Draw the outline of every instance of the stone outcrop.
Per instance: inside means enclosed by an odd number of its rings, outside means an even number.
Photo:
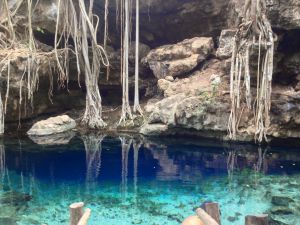
[[[274,27],[281,29],[299,29],[300,27],[300,14],[299,7],[300,9],[300,4],[298,0],[288,0],[284,1],[280,0],[269,0],[267,1],[266,2],[268,7],[267,11],[268,17],[269,18],[272,25]],[[230,0],[230,8],[232,9],[229,13],[229,18],[228,16],[229,21],[234,21],[239,17],[241,16],[242,11],[244,7],[244,3],[243,1],[235,0]]]
[[[163,94],[164,98],[156,102],[150,101],[145,109],[148,114],[148,123],[142,128],[142,132],[146,135],[148,130],[151,130],[151,134],[155,133],[153,130],[155,128],[154,124],[167,125],[168,130],[161,130],[156,133],[160,133],[176,132],[182,128],[182,131],[191,129],[197,131],[219,131],[224,132],[227,128],[227,122],[229,115],[229,109],[228,98],[223,101],[222,96],[221,81],[225,75],[226,67],[224,61],[215,60],[210,61],[206,66],[207,68],[202,70],[196,71],[187,78],[177,79],[173,82],[163,79],[158,80],[158,85]]]
[[[194,134],[209,137],[218,137],[222,139],[227,139],[227,132],[228,120],[230,112],[229,83],[230,59],[231,50],[230,45],[234,32],[230,30],[222,32],[221,41],[221,45],[216,54],[219,57],[206,60],[204,64],[183,78],[177,78],[173,80],[167,77],[158,80],[158,87],[162,94],[162,98],[154,101],[149,101],[145,109],[148,116],[147,122],[142,129],[143,134],[160,134],[168,134],[192,132]],[[279,84],[274,83],[273,87],[271,117],[271,125],[268,133],[270,138],[277,138],[300,137],[299,123],[298,113],[300,109],[299,94],[292,86]],[[254,126],[254,116],[252,111],[245,108],[239,124],[239,128],[240,134],[238,140],[253,140],[255,131]],[[287,62],[285,71],[294,74],[298,73],[297,67],[292,65],[297,65],[297,54],[286,58],[284,62]],[[256,92],[254,86],[252,92]],[[154,128],[158,128],[157,132]],[[162,74],[162,71],[157,72]]]
[[[141,27],[141,41],[152,46],[179,42],[177,41],[198,36],[211,36],[216,37],[220,35],[221,30],[226,29],[236,22],[244,6],[244,2],[237,0],[205,0],[201,1],[195,0],[187,0],[183,2],[180,0],[153,0],[149,1],[140,1]],[[273,26],[280,29],[300,29],[300,11],[299,13],[300,4],[298,0],[271,0],[267,1],[268,7],[268,15]],[[55,29],[56,11],[56,2],[43,0],[35,11],[33,21],[35,25],[52,33]],[[115,46],[119,41],[118,33],[115,32],[116,26],[115,20],[116,12],[116,8],[115,1],[110,1],[109,10],[109,16],[110,40]],[[95,11],[102,19],[104,8],[104,0],[99,0],[95,2]]]
[[[176,77],[185,75],[193,70],[200,63],[207,59],[213,50],[213,42],[212,38],[195,37],[197,38],[188,39],[173,45],[165,45],[150,51],[148,55],[143,59],[143,62],[148,65],[153,72],[156,78],[161,79],[167,76]]]
[[[72,130],[76,127],[76,122],[68,116],[66,115],[61,115],[63,116],[52,117],[45,120],[40,121],[34,124],[31,129],[27,132],[28,135],[33,136],[43,136],[57,134]]]
[[[236,32],[236,30],[232,29],[228,29],[226,30],[222,30],[221,34],[220,35],[219,42],[219,46],[216,52],[216,56],[221,59],[227,58],[231,57],[232,51],[232,43],[234,36]]]

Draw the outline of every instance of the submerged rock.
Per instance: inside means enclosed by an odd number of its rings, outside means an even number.
[[[271,218],[269,222],[269,225],[289,225],[281,221],[276,220]]]
[[[0,217],[0,224],[7,225],[18,225],[16,218],[8,217]]]
[[[271,209],[271,213],[275,215],[288,215],[293,214],[293,210],[289,209],[291,208],[285,207],[275,207]]]
[[[273,196],[272,199],[272,204],[276,205],[277,206],[287,206],[290,204],[288,203],[294,202],[294,200],[288,197],[280,196]]]
[[[19,192],[13,191],[8,191],[10,192],[5,192],[4,194],[0,196],[0,204],[14,204],[12,205],[22,204],[31,200],[32,198],[32,196],[28,194],[24,194]]]
[[[56,134],[65,132],[73,129],[76,127],[76,123],[73,119],[66,115],[61,116],[53,117],[40,121],[34,124],[31,129],[27,132],[28,135],[37,136],[42,136]]]

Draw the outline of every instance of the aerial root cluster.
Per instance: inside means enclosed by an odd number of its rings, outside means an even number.
[[[34,35],[32,23],[32,17],[40,0],[17,0],[13,5],[9,5],[7,0],[3,0],[0,4],[0,76],[2,72],[7,74],[7,87],[6,92],[0,93],[0,134],[4,133],[4,119],[7,108],[7,103],[9,96],[9,91],[11,72],[11,63],[18,58],[26,58],[26,63],[24,63],[24,70],[20,79],[19,118],[20,120],[23,109],[20,108],[24,105],[26,114],[28,102],[33,109],[33,97],[39,86],[39,75],[41,64],[41,57],[47,57],[49,64],[49,78],[50,82],[49,93],[49,98],[52,103],[53,77],[54,72],[59,76],[57,82],[59,87],[68,89],[70,56],[73,55],[76,57],[76,63],[78,78],[78,83],[80,87],[80,75],[84,73],[84,79],[86,87],[86,105],[84,114],[82,119],[82,123],[90,128],[97,129],[103,128],[107,125],[102,118],[102,101],[98,84],[101,67],[107,67],[107,79],[109,75],[109,62],[105,51],[107,46],[108,36],[108,8],[109,0],[105,0],[104,31],[104,40],[103,47],[98,44],[97,37],[99,22],[99,18],[93,12],[94,0],[90,0],[88,5],[85,0],[57,0],[57,18],[55,36],[54,50],[50,52],[43,52],[37,45]],[[129,101],[129,50],[131,41],[133,0],[121,0],[117,5],[117,16],[120,18],[122,46],[121,67],[121,80],[123,93],[122,102],[122,112],[119,124],[126,124],[127,119],[132,121],[133,117]],[[142,110],[139,103],[139,56],[138,52],[139,46],[139,0],[136,0],[136,35],[135,90],[133,111],[142,115]],[[25,28],[18,30],[19,24],[24,24]]]
[[[261,142],[267,139],[267,134],[270,123],[270,118],[269,113],[271,106],[272,78],[273,72],[274,38],[270,23],[266,16],[266,4],[265,0],[246,0],[243,19],[233,40],[233,49],[231,62],[230,85],[231,110],[228,127],[229,135],[231,139],[235,139],[237,134],[244,107],[254,110],[255,128],[255,139]],[[250,69],[250,57],[255,51],[258,52],[256,78],[256,93],[254,101],[252,100],[251,85],[251,77],[255,74]],[[245,104],[243,103],[242,99],[245,99]],[[244,93],[241,91],[244,89]]]

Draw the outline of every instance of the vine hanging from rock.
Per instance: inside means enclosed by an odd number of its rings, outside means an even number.
[[[246,0],[245,2],[242,20],[240,24],[233,40],[233,49],[231,62],[230,85],[231,110],[228,127],[229,135],[230,139],[235,139],[238,131],[239,124],[243,111],[242,101],[243,97],[242,89],[245,89],[244,97],[248,109],[254,108],[255,130],[255,139],[261,142],[267,139],[267,134],[270,123],[270,118],[269,113],[271,105],[272,77],[273,73],[274,35],[270,23],[267,18],[266,14],[267,6],[265,0]],[[250,70],[250,56],[257,52],[258,52],[256,78],[256,90],[255,101],[252,100],[251,85],[251,78],[256,73]]]
[[[0,134],[4,133],[4,120],[9,96],[10,76],[10,71],[11,65],[15,65],[17,60],[22,64],[20,75],[19,100],[18,104],[19,112],[19,121],[21,120],[23,112],[23,106],[26,115],[28,102],[33,111],[33,101],[34,93],[39,89],[39,76],[42,64],[47,64],[49,67],[49,76],[50,82],[48,95],[51,102],[52,102],[54,78],[53,74],[57,74],[57,78],[58,87],[68,89],[69,77],[70,70],[69,66],[71,57],[75,57],[78,77],[78,83],[80,87],[80,76],[83,72],[86,88],[86,106],[82,121],[86,125],[90,128],[97,129],[105,127],[106,123],[102,119],[102,110],[101,97],[98,83],[101,67],[107,67],[107,78],[109,73],[109,62],[105,50],[107,46],[108,36],[108,15],[109,0],[105,0],[104,25],[104,40],[103,47],[98,44],[97,37],[99,23],[100,21],[97,15],[93,14],[94,0],[85,1],[83,0],[56,0],[56,22],[54,40],[54,50],[45,52],[39,45],[40,44],[35,38],[34,31],[40,31],[44,29],[33,26],[32,20],[34,12],[39,4],[40,0],[18,0],[14,1],[4,0],[0,4],[0,75],[7,75],[6,82],[7,85],[5,95],[3,89],[1,94],[0,115]],[[133,0],[116,0],[116,6],[117,14],[120,18],[121,32],[121,64],[122,102],[122,111],[119,125],[125,125],[128,119],[131,123],[133,118],[129,101],[129,56],[132,28],[132,24]],[[136,12],[135,81],[134,112],[143,114],[139,102],[139,0],[135,0]]]
[[[133,118],[129,102],[129,49],[131,25],[131,0],[121,0],[121,15],[120,13],[121,19],[121,36],[122,34],[121,41],[122,48],[121,59],[121,72],[122,94],[122,108],[121,117],[119,121],[119,125],[125,125],[126,121],[131,120]]]
[[[31,107],[33,107],[33,93],[38,90],[39,77],[38,75],[41,61],[50,61],[49,59],[53,57],[53,53],[45,53],[37,49],[35,39],[33,33],[32,21],[31,20],[33,14],[39,1],[28,0],[24,1],[20,0],[13,2],[13,4],[8,4],[8,0],[3,0],[0,4],[0,76],[4,76],[7,75],[6,82],[6,90],[5,99],[3,107],[0,107],[0,115],[1,119],[0,128],[0,134],[3,134],[4,130],[4,119],[7,109],[9,95],[10,83],[11,64],[16,63],[21,60],[23,64],[22,68],[23,70],[23,74],[20,79],[19,113],[19,117],[21,117],[21,106],[24,101],[29,102]],[[24,23],[24,27],[21,29],[16,25]],[[25,104],[25,112],[27,112],[27,104]],[[26,97],[23,97],[24,93]],[[2,98],[1,101],[3,103]]]

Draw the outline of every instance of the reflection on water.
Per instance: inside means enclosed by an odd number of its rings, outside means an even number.
[[[97,179],[99,175],[101,166],[101,158],[102,146],[102,142],[105,137],[105,135],[99,134],[91,134],[87,135],[84,135],[81,137],[84,143],[84,146],[86,154],[86,180],[89,181],[93,181]]]
[[[138,140],[135,139],[133,142],[134,158],[134,174],[133,172],[134,180],[134,189],[136,195],[137,190],[138,174],[138,161],[139,151],[141,147],[142,143]]]
[[[122,154],[122,183],[121,187],[123,200],[123,202],[127,195],[127,191],[128,173],[128,157],[129,151],[131,147],[132,141],[132,139],[127,137],[120,137],[121,142]]]
[[[4,146],[2,140],[0,142],[0,173],[2,180],[3,178],[4,177],[6,168],[5,167],[5,153]]]
[[[248,214],[269,213],[274,223],[296,224],[300,216],[300,151],[276,149],[248,145],[226,144],[222,146],[177,140],[153,141],[144,138],[124,136],[117,138],[110,138],[100,134],[88,134],[73,138],[69,144],[62,145],[60,140],[59,145],[37,145],[27,140],[7,140],[0,142],[0,173],[1,177],[0,188],[0,225],[13,224],[31,225],[36,224],[68,224],[68,205],[75,201],[85,201],[92,210],[91,225],[104,224],[151,224],[179,224],[182,219],[193,212],[193,208],[197,207],[204,201],[217,201],[221,205],[223,224],[238,225],[244,223],[244,216]]]

